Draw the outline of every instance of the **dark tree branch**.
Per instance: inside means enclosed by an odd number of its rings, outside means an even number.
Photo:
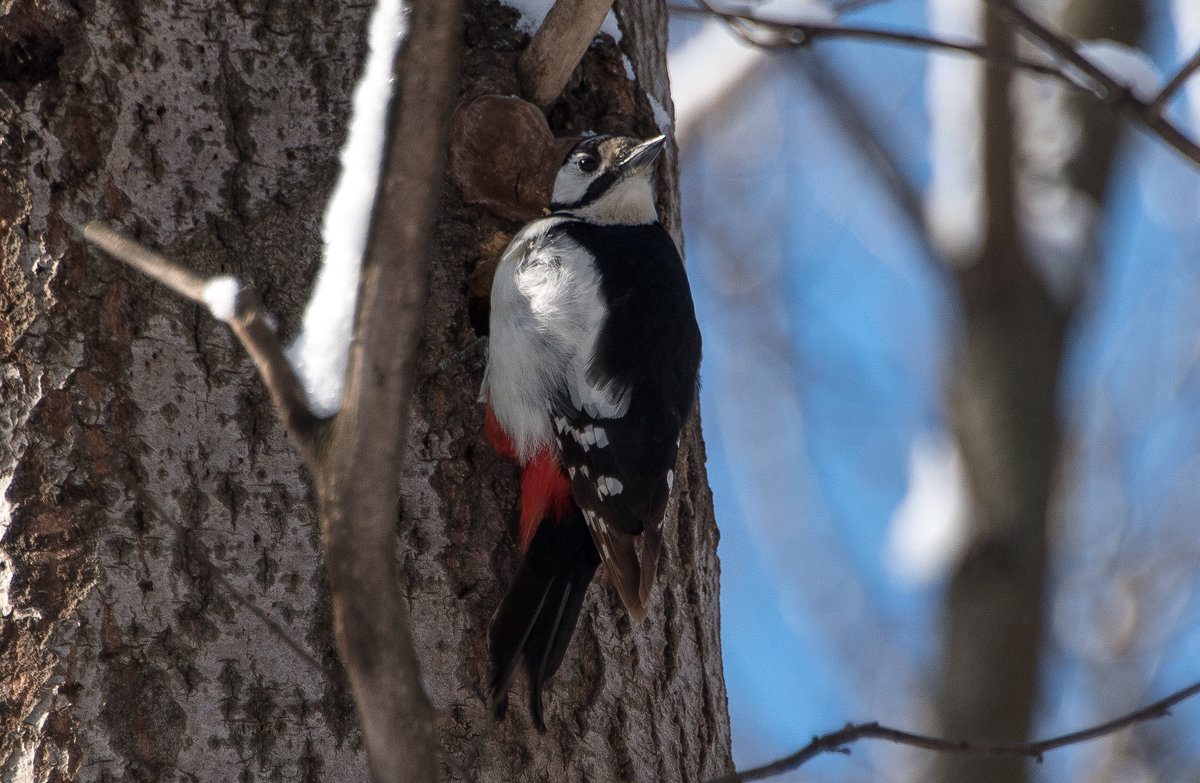
[[[1155,133],[1167,143],[1196,164],[1200,166],[1200,146],[1183,133],[1154,107],[1157,98],[1149,103],[1132,94],[1127,85],[1121,83],[1080,53],[1070,41],[1046,27],[1010,0],[986,0],[989,4],[1049,52],[1079,71],[1099,87],[1101,97]]]
[[[1161,113],[1167,103],[1174,95],[1200,67],[1200,49],[1198,49],[1187,62],[1183,64],[1149,103],[1147,108],[1157,113]]]
[[[833,10],[835,15],[839,17],[844,14],[850,13],[875,5],[879,5],[890,1],[888,0],[843,0],[834,6]]]
[[[915,33],[867,27],[822,24],[809,22],[789,24],[762,20],[748,14],[687,6],[671,5],[667,9],[672,12],[719,18],[727,23],[735,33],[753,45],[765,48],[791,48],[807,45],[818,38],[844,38],[882,42],[962,54],[984,60],[995,65],[1028,71],[1063,81],[1074,87],[1079,85],[1058,67],[1013,56],[978,43],[969,41],[956,41]],[[752,32],[755,28],[775,33],[769,39],[755,36]]]
[[[231,301],[232,313],[213,313],[228,323],[255,363],[280,418],[284,423],[291,437],[311,468],[315,463],[318,443],[323,424],[307,406],[306,394],[275,333],[266,321],[261,303],[256,293],[233,278],[224,278],[227,283],[238,286]],[[222,278],[204,278],[146,247],[94,220],[85,227],[83,237],[114,257],[192,301],[213,308],[207,294],[211,285]]]
[[[672,12],[710,16],[724,20],[734,32],[753,45],[768,48],[787,48],[805,45],[818,38],[844,38],[881,41],[916,47],[954,52],[976,57],[996,66],[1022,70],[1055,79],[1073,88],[1092,92],[1149,129],[1187,158],[1200,166],[1200,146],[1160,113],[1158,101],[1162,93],[1149,103],[1134,96],[1129,89],[1078,52],[1070,42],[1048,29],[1008,0],[987,0],[1000,12],[1006,15],[1050,52],[1084,76],[1090,84],[1082,84],[1075,75],[1058,67],[1007,54],[975,42],[953,41],[919,34],[872,28],[806,23],[785,24],[758,19],[747,13],[726,12],[710,8],[671,5],[667,7]],[[1199,68],[1190,64],[1184,68]]]
[[[601,26],[612,4],[612,0],[558,0],[550,10],[519,59],[518,73],[523,97],[545,111],[555,102]]]
[[[816,737],[805,747],[788,756],[762,766],[709,779],[706,783],[742,783],[769,778],[797,768],[817,756],[829,752],[849,754],[848,745],[862,739],[878,739],[937,752],[981,756],[1030,758],[1040,763],[1047,752],[1071,745],[1093,740],[1146,721],[1169,715],[1172,707],[1200,693],[1199,681],[1143,708],[1099,725],[1035,742],[1014,744],[994,744],[942,739],[881,726],[877,723],[851,724],[838,731]]]
[[[256,616],[268,631],[294,652],[299,659],[309,667],[315,676],[322,676],[324,668],[314,655],[294,638],[282,625],[247,596],[233,585],[218,566],[209,559],[207,549],[200,545],[189,548],[190,557],[194,558],[208,574],[225,592],[229,597],[242,607]],[[197,535],[195,530],[173,523],[183,538]]]

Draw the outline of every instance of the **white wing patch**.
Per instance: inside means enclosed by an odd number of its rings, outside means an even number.
[[[597,493],[600,497],[620,495],[624,488],[623,484],[619,479],[609,476],[601,476],[596,479],[596,487]]]

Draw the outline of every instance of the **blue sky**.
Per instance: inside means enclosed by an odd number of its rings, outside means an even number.
[[[948,560],[915,576],[896,565],[894,513],[908,491],[914,440],[945,451],[941,382],[956,323],[940,277],[878,178],[814,94],[797,54],[781,54],[756,69],[684,139],[681,163],[686,253],[705,340],[702,399],[709,472],[721,531],[723,644],[737,761],[764,762],[850,720],[874,720],[920,729],[936,684],[940,604]],[[1070,434],[1050,589],[1042,734],[1064,731],[1113,716],[1200,678],[1200,616],[1191,561],[1200,447],[1200,171],[1154,138],[1131,132],[1125,142],[1101,231],[1102,269],[1086,281],[1085,307],[1072,332],[1061,403]],[[842,41],[819,44],[815,52],[857,94],[914,188],[924,188],[931,179],[925,55],[909,49]],[[921,780],[925,756],[908,754],[904,773],[876,766],[900,751],[862,744],[849,760],[837,756],[805,769],[805,780]],[[1043,780],[1084,780],[1103,756],[1095,746],[1053,754],[1041,770]],[[923,3],[899,2],[881,5],[852,20],[913,30],[926,26]],[[1167,70],[1176,58],[1168,8],[1163,3],[1146,45]],[[1187,705],[1149,731],[1165,737],[1200,724],[1200,706]],[[702,22],[678,18],[672,25],[673,68]],[[1171,780],[1172,759],[1145,761],[1126,779]],[[1131,643],[1121,648],[1115,622],[1125,607]]]

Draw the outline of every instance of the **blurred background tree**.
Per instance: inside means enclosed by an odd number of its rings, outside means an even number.
[[[776,757],[845,722],[871,720],[955,738],[1008,742],[1060,733],[1121,714],[1199,678],[1194,524],[1200,391],[1195,379],[1200,218],[1200,168],[1156,137],[1122,121],[1116,106],[1042,76],[940,52],[819,36],[799,48],[751,47],[722,20],[676,8],[670,59],[682,157],[685,239],[706,342],[703,403],[712,482],[721,526],[723,640],[736,758],[741,767]],[[1200,776],[1195,740],[1200,705],[1183,705],[1174,718],[1050,755],[1043,764],[952,756],[860,743],[849,758],[823,757],[791,775],[807,781],[1179,781]],[[1147,100],[1200,49],[1200,6],[1183,0],[1074,0],[1027,5],[1030,12]],[[950,40],[977,40],[1006,55],[1052,63],[987,3],[959,0],[832,5],[774,0],[749,9],[757,18],[913,31]],[[1200,128],[1200,77],[1169,100],[1163,112],[1194,138]]]

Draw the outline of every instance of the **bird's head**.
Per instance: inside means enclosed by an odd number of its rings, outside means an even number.
[[[570,152],[556,177],[550,209],[555,212],[566,212],[593,223],[636,225],[654,222],[658,219],[654,203],[653,164],[664,144],[665,135],[643,141],[632,137],[604,135],[583,139]]]

